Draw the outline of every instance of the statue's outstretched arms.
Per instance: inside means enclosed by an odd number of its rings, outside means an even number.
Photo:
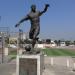
[[[15,26],[16,27],[17,27],[23,22],[29,19],[29,18],[28,14],[27,16],[20,20]]]
[[[47,11],[47,10],[49,6],[49,4],[45,4],[45,6],[44,10],[39,13],[40,16]]]

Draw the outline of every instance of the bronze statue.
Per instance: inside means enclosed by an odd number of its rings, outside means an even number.
[[[36,40],[37,42],[39,38],[37,36],[39,35],[40,29],[40,16],[47,11],[47,10],[49,6],[49,4],[46,4],[44,10],[42,11],[36,11],[36,5],[32,5],[31,8],[31,10],[29,14],[27,15],[16,24],[15,27],[17,27],[23,22],[27,20],[30,20],[31,24],[31,28],[29,34],[29,38],[32,39],[32,48],[33,50],[36,43]]]

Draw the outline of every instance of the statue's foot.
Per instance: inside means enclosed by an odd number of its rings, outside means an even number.
[[[34,52],[34,48],[31,48],[30,53],[33,53]]]

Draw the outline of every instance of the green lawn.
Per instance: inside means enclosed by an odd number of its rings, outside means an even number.
[[[52,48],[46,48],[48,49],[43,49],[45,55],[46,54],[48,56],[75,56],[75,50],[66,49],[62,49]],[[9,55],[12,59],[15,58],[16,58],[17,52],[16,50],[12,50]]]
[[[48,49],[43,49],[44,53],[48,56],[75,56],[75,51],[68,49],[61,49],[52,48]]]
[[[11,59],[15,59],[17,54],[17,50],[12,50],[11,52],[10,50],[9,56]]]

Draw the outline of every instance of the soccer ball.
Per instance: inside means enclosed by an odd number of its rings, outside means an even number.
[[[25,48],[26,51],[31,51],[31,46],[29,45],[28,44]]]

